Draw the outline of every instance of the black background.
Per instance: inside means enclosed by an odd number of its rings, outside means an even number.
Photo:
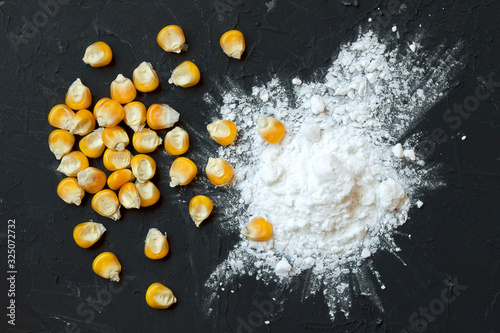
[[[500,2],[491,0],[397,1],[359,0],[359,6],[348,6],[339,1],[229,1],[66,1],[44,21],[38,1],[0,1],[0,109],[1,155],[0,201],[2,272],[6,272],[7,220],[16,218],[17,269],[16,294],[17,318],[15,327],[6,324],[7,284],[2,282],[0,331],[17,332],[380,332],[418,331],[425,328],[429,332],[500,332],[500,261],[499,252],[500,136],[499,87],[456,129],[442,119],[445,111],[474,93],[480,76],[500,82]],[[160,76],[161,88],[137,98],[147,105],[158,102],[169,104],[181,113],[181,125],[190,132],[192,148],[187,154],[201,168],[209,155],[216,155],[217,145],[208,139],[205,128],[217,111],[203,102],[203,94],[210,93],[220,102],[219,92],[236,82],[246,89],[275,75],[289,83],[295,75],[309,81],[323,73],[342,44],[357,37],[360,30],[371,28],[396,44],[407,45],[416,34],[422,34],[422,48],[452,47],[462,41],[463,68],[452,81],[449,94],[433,108],[409,134],[421,131],[428,137],[436,127],[445,130],[446,140],[435,144],[426,163],[442,164],[445,187],[423,194],[424,208],[411,210],[409,220],[395,237],[405,264],[385,251],[374,254],[373,263],[388,289],[378,291],[386,312],[381,313],[367,296],[355,295],[350,319],[340,315],[332,324],[321,294],[302,301],[299,292],[284,290],[268,314],[254,304],[271,300],[270,293],[282,290],[278,285],[267,286],[251,277],[242,277],[222,293],[210,314],[206,313],[203,284],[218,263],[222,262],[239,237],[221,230],[218,225],[228,222],[216,214],[198,230],[187,217],[187,201],[202,190],[215,198],[215,205],[223,205],[227,190],[214,190],[202,176],[185,189],[168,188],[168,166],[174,160],[160,149],[153,155],[160,167],[154,179],[163,194],[159,203],[150,208],[123,212],[123,218],[117,223],[93,213],[88,194],[80,207],[66,205],[56,196],[56,185],[64,177],[55,170],[59,164],[48,149],[47,138],[52,129],[46,118],[53,104],[63,103],[67,88],[78,76],[91,89],[94,99],[109,96],[109,84],[120,72],[129,78],[139,62],[150,61]],[[96,276],[91,269],[92,260],[98,253],[109,250],[117,254],[123,266],[122,281],[118,286]],[[184,30],[190,50],[179,55],[165,53],[156,43],[157,32],[167,24],[179,24]],[[154,262],[145,258],[142,251],[145,234],[151,226],[168,232],[171,252],[166,259]],[[72,238],[73,226],[89,219],[103,223],[108,230],[97,245],[87,250],[76,247]],[[201,70],[202,82],[190,90],[173,87],[167,83],[171,70],[183,60],[193,60]],[[156,280],[172,288],[180,303],[167,311],[149,309],[144,300],[145,289]],[[457,290],[443,282],[455,280],[468,287],[438,315],[420,316],[420,326],[412,328],[408,321],[413,313],[439,299],[443,288],[451,298]],[[222,33],[234,27],[244,32],[248,48],[242,61],[231,60],[221,52],[218,41]],[[111,66],[93,69],[81,61],[85,48],[99,39],[109,44],[115,54]],[[32,22],[34,16],[39,19],[39,30],[25,34],[23,41],[14,46],[26,22]],[[390,29],[397,24],[400,39]],[[94,161],[94,166],[103,167],[101,161]],[[298,285],[308,278],[304,273]]]

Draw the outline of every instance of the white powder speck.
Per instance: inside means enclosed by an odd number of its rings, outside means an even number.
[[[371,251],[370,253],[369,249],[366,248],[362,250],[361,255],[362,257],[366,259],[371,257]]]
[[[285,258],[282,258],[277,264],[275,270],[276,274],[281,275],[286,275],[292,271],[292,267],[289,263]]]
[[[393,26],[392,28],[392,32],[397,32],[398,28],[397,30],[397,26]]]
[[[292,80],[292,84],[296,85],[300,85],[302,84],[302,80],[298,78],[293,78]]]
[[[420,200],[419,199],[416,203],[416,205],[419,209],[420,208],[425,204]]]
[[[270,323],[270,321],[267,320],[263,322],[266,324],[267,325],[271,324]]]
[[[392,148],[393,155],[398,158],[402,158],[404,157],[404,153],[402,145],[399,143]]]
[[[466,140],[467,137],[465,135],[461,137],[462,142],[463,141]]]
[[[325,103],[322,97],[315,95],[311,97],[310,105],[311,111],[311,112],[316,115],[324,111],[325,111]]]
[[[415,42],[412,42],[409,46],[410,50],[414,53],[416,53],[417,49],[417,46]]]
[[[416,155],[414,150],[410,149],[406,150],[403,151],[404,157],[405,157],[410,160],[415,161],[416,161]]]

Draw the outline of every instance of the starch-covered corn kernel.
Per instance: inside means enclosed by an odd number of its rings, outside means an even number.
[[[88,248],[97,242],[101,237],[106,230],[106,229],[102,224],[93,222],[85,222],[79,224],[74,228],[73,233],[73,237],[77,245],[82,248]]]
[[[219,186],[227,184],[231,180],[233,176],[233,170],[231,166],[227,162],[221,158],[209,158],[209,160],[205,170],[208,178],[212,184]]]
[[[96,104],[94,108],[94,116],[100,126],[105,127],[112,127],[117,125],[123,120],[125,116],[125,112],[122,105],[118,102],[109,98],[101,98]]]
[[[249,239],[253,241],[266,241],[270,239],[272,235],[273,231],[272,226],[268,221],[261,217],[257,217],[247,224],[242,228],[241,233]]]
[[[137,188],[135,184],[131,182],[128,182],[121,186],[118,197],[121,204],[124,208],[129,209],[134,209],[132,208],[139,209],[140,207],[141,199]]]
[[[170,154],[175,155],[181,155],[185,153],[189,148],[189,136],[186,131],[179,127],[176,127],[170,131],[166,134],[164,147],[166,151]]]
[[[147,181],[143,183],[136,182],[135,184],[139,192],[139,193],[141,200],[141,207],[148,207],[155,204],[159,200],[160,196],[160,193],[157,187],[150,181]]]
[[[51,151],[55,156],[57,160],[60,160],[64,155],[68,154],[72,150],[75,140],[75,136],[66,130],[58,129],[51,132],[48,139],[49,147]]]
[[[83,59],[84,63],[88,64],[93,67],[102,67],[108,65],[111,61],[113,56],[111,48],[105,43],[101,41],[97,41],[99,42],[94,43],[87,47]]]
[[[106,184],[106,174],[99,169],[92,167],[88,167],[77,174],[78,183],[85,191],[89,193],[94,194],[98,192],[103,189]]]
[[[206,219],[208,218],[211,213],[213,209],[213,203],[211,199],[203,195],[199,195],[194,197],[190,200],[189,207],[189,211],[190,215],[195,223],[197,227]]]
[[[161,48],[167,52],[172,52],[179,53],[182,51],[187,51],[187,46],[185,43],[185,37],[183,31],[179,26],[175,25],[168,25],[159,32],[157,36],[157,42]]]
[[[150,153],[156,150],[157,147],[162,144],[162,140],[155,131],[150,129],[146,128],[142,130],[135,132],[133,136],[132,142],[135,150],[139,153]]]
[[[118,126],[110,127],[105,128],[102,132],[102,136],[101,137],[103,142],[107,148],[116,150],[121,151],[129,144],[129,138],[127,132],[122,127]]]
[[[177,157],[172,164],[171,168],[169,173],[171,178],[170,185],[171,187],[188,185],[195,177],[197,173],[197,168],[195,164],[190,159],[183,157]]]
[[[69,177],[64,179],[58,184],[57,191],[58,196],[64,201],[69,204],[74,204],[78,206],[80,205],[85,193],[84,189],[80,187],[76,178],[72,177]]]
[[[48,116],[48,120],[50,125],[54,127],[67,130],[71,130],[71,121],[75,115],[75,113],[69,107],[64,104],[58,104],[52,108]]]
[[[257,119],[258,129],[260,136],[267,142],[271,144],[275,144],[282,140],[285,134],[285,128],[282,122],[272,117],[261,118]]]
[[[159,85],[159,79],[156,72],[153,68],[151,64],[147,62],[142,62],[133,72],[133,82],[136,89],[142,92],[150,92],[156,89]]]
[[[120,262],[114,254],[110,252],[104,252],[97,256],[94,260],[92,266],[94,272],[98,275],[104,278],[112,281],[119,282],[120,278],[119,279],[119,274],[122,268]]]
[[[89,158],[96,158],[100,157],[106,148],[103,141],[101,137],[103,129],[104,128],[100,128],[82,138],[79,143],[80,150]]]
[[[169,250],[169,246],[166,235],[162,234],[158,229],[154,228],[150,228],[146,237],[144,251],[146,256],[151,259],[156,260],[164,258],[168,254]]]
[[[143,103],[137,101],[133,101],[125,105],[124,108],[125,113],[124,122],[135,132],[141,131],[144,127],[146,123],[147,109]]]
[[[103,163],[106,169],[110,171],[114,171],[127,168],[130,166],[130,162],[132,158],[132,154],[126,148],[121,151],[114,150],[109,148],[105,150],[103,157]]]
[[[236,30],[230,30],[223,34],[220,39],[220,45],[225,54],[233,58],[237,59],[241,59],[241,56],[245,49],[245,42],[244,35],[240,31]]]
[[[121,218],[120,211],[120,203],[116,194],[112,190],[106,189],[100,191],[96,193],[92,199],[91,204],[92,208],[99,214],[105,217],[111,218],[116,221]]]
[[[137,94],[136,88],[131,80],[125,77],[120,73],[115,80],[111,83],[110,88],[110,95],[113,100],[115,100],[121,104],[126,104],[133,101]]]
[[[61,162],[57,170],[62,173],[69,177],[76,177],[79,172],[89,167],[89,163],[88,159],[82,152],[78,151],[74,151],[62,157]]]
[[[147,111],[147,123],[150,128],[154,130],[166,129],[172,127],[179,119],[180,114],[175,110],[166,104],[152,104]]]
[[[184,61],[173,70],[171,77],[168,82],[184,88],[191,87],[197,84],[200,80],[200,72],[197,66],[193,62],[189,61]]]
[[[89,88],[84,85],[79,78],[71,84],[66,95],[65,102],[67,106],[74,110],[87,109],[91,105],[92,101],[92,96]]]
[[[237,128],[234,122],[227,120],[217,120],[207,126],[207,129],[212,139],[218,143],[225,146],[231,144],[235,140],[237,133]]]
[[[135,177],[130,169],[120,169],[122,170],[113,171],[115,172],[111,173],[107,180],[108,186],[111,190],[118,190],[125,184],[129,182],[135,181]]]
[[[147,289],[146,296],[146,301],[149,306],[155,309],[166,309],[178,301],[171,290],[165,286],[159,283],[154,283]]]
[[[147,155],[143,154],[138,154],[133,157],[130,164],[133,173],[139,183],[143,183],[150,179],[155,175],[156,169],[156,164],[153,158]]]

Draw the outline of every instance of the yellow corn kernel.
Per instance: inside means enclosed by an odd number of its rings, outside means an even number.
[[[157,147],[162,144],[162,139],[158,136],[156,132],[150,129],[146,128],[142,130],[134,133],[132,141],[134,149],[139,153],[150,153],[156,150]]]
[[[82,152],[78,151],[74,151],[62,157],[61,162],[57,170],[62,173],[69,177],[76,177],[79,172],[89,167],[89,163],[88,159]]]
[[[249,239],[253,241],[266,241],[270,239],[273,233],[272,225],[268,221],[261,217],[257,217],[247,224],[242,228],[241,233]]]
[[[84,189],[80,187],[76,178],[72,177],[69,177],[64,179],[58,184],[57,191],[58,196],[64,201],[69,204],[74,204],[78,206],[80,205],[85,193]]]
[[[241,56],[245,49],[245,42],[244,35],[240,31],[236,30],[230,30],[223,34],[220,39],[220,45],[225,54],[233,58],[237,59],[241,59]]]
[[[70,132],[77,135],[83,136],[88,134],[94,130],[95,126],[95,119],[92,113],[86,109],[82,109],[77,112],[71,121],[71,125]]]
[[[152,178],[155,174],[156,170],[156,164],[153,158],[147,155],[143,154],[138,154],[133,157],[130,163],[132,171],[134,175],[139,183],[143,183],[148,180]]]
[[[71,121],[75,115],[75,113],[69,107],[64,104],[58,104],[52,108],[48,116],[48,120],[50,125],[57,128],[64,129],[69,131],[71,128]]]
[[[259,134],[265,141],[271,144],[275,144],[282,140],[285,133],[285,128],[283,124],[278,120],[272,117],[261,118],[257,119],[257,122]]]
[[[108,65],[112,60],[113,55],[110,47],[105,43],[101,41],[97,41],[99,42],[94,43],[87,47],[83,59],[84,63],[88,64],[93,67],[102,67]]]
[[[147,123],[150,128],[154,130],[166,129],[172,127],[179,119],[180,114],[175,110],[166,104],[152,104],[147,111]]]
[[[160,193],[157,187],[150,181],[147,181],[143,183],[136,182],[135,184],[139,192],[140,198],[141,198],[141,202],[140,206],[143,207],[148,207],[155,204],[159,200],[160,196]]]
[[[99,169],[93,167],[89,167],[84,170],[78,173],[77,176],[78,183],[85,191],[89,193],[94,194],[98,192],[103,189],[106,184],[106,174]]]
[[[179,53],[182,51],[187,51],[187,46],[185,43],[185,37],[183,31],[179,26],[175,25],[168,25],[159,32],[157,36],[157,42],[161,48],[167,52],[172,52]]]
[[[120,209],[120,203],[116,194],[112,190],[106,189],[100,191],[95,194],[91,201],[91,205],[95,212],[105,217],[111,218],[116,221],[121,218]]]
[[[106,169],[110,171],[114,171],[124,169],[130,167],[130,162],[132,158],[132,154],[126,148],[121,151],[114,150],[109,148],[105,150],[103,157],[103,163]]]
[[[185,88],[191,87],[197,84],[200,80],[200,72],[197,66],[193,62],[189,61],[184,61],[175,68],[172,73],[171,77],[168,82],[171,84]]]
[[[225,185],[230,181],[233,176],[233,170],[231,166],[227,162],[221,158],[209,158],[209,160],[205,170],[208,178],[212,184],[219,186],[220,185]]]
[[[124,121],[134,132],[141,131],[144,127],[146,123],[146,117],[147,113],[145,105],[143,103],[136,101],[128,103],[124,107],[125,114]]]
[[[75,136],[66,130],[58,129],[51,132],[48,139],[49,147],[51,151],[55,156],[57,160],[60,160],[64,155],[68,154],[72,150],[75,140]]]
[[[169,250],[169,245],[167,240],[166,235],[162,234],[158,229],[154,228],[150,228],[146,237],[144,251],[146,256],[151,259],[156,260],[164,258],[168,254]]]
[[[115,171],[109,175],[107,182],[108,186],[111,190],[118,190],[125,184],[129,182],[135,181],[135,177],[130,169],[122,169],[120,170]]]
[[[195,177],[197,173],[197,168],[195,164],[190,159],[183,157],[177,157],[172,164],[171,168],[169,173],[171,178],[170,185],[171,187],[188,185]]]
[[[92,266],[93,271],[98,275],[104,278],[112,281],[119,282],[120,278],[119,279],[119,274],[122,268],[120,262],[114,254],[110,252],[105,252],[98,255],[94,260]]]
[[[101,137],[103,142],[107,148],[116,150],[121,152],[129,143],[129,138],[127,132],[122,127],[118,126],[110,127],[105,128],[102,132],[102,136]]]
[[[102,224],[93,222],[85,222],[79,224],[74,228],[73,233],[73,237],[77,245],[82,248],[88,248],[97,242],[101,237],[106,230],[106,229]]]
[[[175,128],[166,134],[164,147],[166,151],[170,154],[175,155],[182,155],[188,150],[189,146],[189,136],[187,132],[179,127],[175,127]]]
[[[66,95],[65,102],[67,106],[74,110],[87,109],[91,105],[92,101],[92,96],[89,88],[84,85],[79,78],[71,84]]]
[[[106,148],[103,142],[101,137],[103,129],[104,128],[100,128],[82,138],[79,143],[80,150],[89,158],[96,158],[100,157]]]
[[[138,209],[140,208],[141,199],[137,188],[134,183],[128,182],[121,186],[118,197],[121,204],[124,208],[129,209],[133,208]]]
[[[111,83],[110,88],[110,95],[112,99],[117,101],[121,104],[126,104],[133,101],[137,94],[136,88],[131,80],[125,77],[120,73],[115,80]]]
[[[199,195],[194,197],[190,200],[189,207],[189,211],[190,215],[195,223],[197,227],[206,219],[208,218],[211,213],[213,209],[213,203],[211,199],[203,195]]]
[[[234,122],[227,120],[217,120],[207,126],[207,129],[212,139],[218,143],[225,146],[230,144],[234,141],[237,134],[237,128]]]
[[[153,68],[151,64],[147,62],[142,62],[133,72],[133,82],[135,87],[138,91],[145,92],[150,92],[156,89],[159,85],[159,79],[156,72]]]
[[[117,125],[123,120],[125,116],[125,112],[122,105],[118,102],[109,98],[101,98],[96,104],[94,108],[94,116],[100,126],[105,127],[112,127]]]
[[[165,309],[169,308],[173,304],[178,302],[171,290],[165,286],[159,283],[154,283],[147,289],[146,296],[146,301],[148,305],[152,308],[157,309]]]

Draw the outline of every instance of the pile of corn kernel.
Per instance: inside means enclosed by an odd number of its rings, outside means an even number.
[[[92,103],[91,91],[78,78],[68,89],[64,103],[54,106],[48,116],[49,124],[58,129],[51,132],[48,139],[50,149],[60,163],[57,170],[66,176],[57,187],[57,195],[68,204],[80,205],[86,192],[93,195],[91,206],[99,214],[117,221],[121,217],[120,208],[137,209],[154,205],[160,199],[160,191],[152,181],[157,167],[155,160],[146,154],[154,152],[162,143],[166,152],[175,156],[183,155],[189,148],[189,135],[184,129],[174,126],[181,115],[167,104],[153,104],[148,107],[135,99],[138,91],[145,93],[154,91],[159,85],[158,75],[150,63],[143,62],[133,71],[132,80],[119,74],[110,86],[110,98],[104,97],[97,101],[92,112],[88,110]],[[185,157],[178,157],[173,162],[169,171],[171,187],[186,186],[196,177],[198,170],[194,162]],[[157,34],[158,45],[167,52],[179,53],[188,50],[183,31],[178,25],[168,25]],[[155,260],[164,258],[170,252],[166,234],[155,228],[151,228],[146,236],[144,252],[149,259]],[[73,237],[77,245],[83,248],[89,248],[98,241],[106,230],[102,223],[84,222],[74,228]],[[116,255],[110,252],[105,252],[98,255],[93,262],[92,269],[98,276],[118,282],[121,265]],[[209,158],[205,171],[210,182],[216,186],[228,185],[233,176],[233,168],[223,158]],[[200,81],[200,71],[192,61],[185,61],[174,69],[168,82],[183,88],[192,87]],[[224,146],[232,144],[237,136],[237,126],[233,121],[220,119],[206,126],[212,140]],[[178,302],[172,291],[161,283],[155,282],[146,291],[146,303],[153,308],[165,309]],[[83,61],[93,67],[107,66],[113,58],[113,52],[106,43],[99,41],[86,48]],[[257,120],[258,131],[261,137],[270,144],[279,143],[285,134],[285,127],[278,119],[267,117]],[[239,30],[231,30],[221,35],[220,44],[225,54],[239,60],[245,49],[245,38]],[[261,216],[250,221],[240,232],[253,241],[268,241],[272,235],[272,225]],[[189,212],[197,228],[212,213],[213,201],[203,194],[190,199]],[[108,177],[105,172],[89,165],[89,158],[96,159],[102,157],[104,168],[111,172]],[[120,125],[122,121],[133,131],[132,144],[138,154],[134,156],[126,147],[131,143],[127,131]],[[162,140],[155,131],[172,128]],[[80,136],[79,151],[73,149],[76,135]]]

